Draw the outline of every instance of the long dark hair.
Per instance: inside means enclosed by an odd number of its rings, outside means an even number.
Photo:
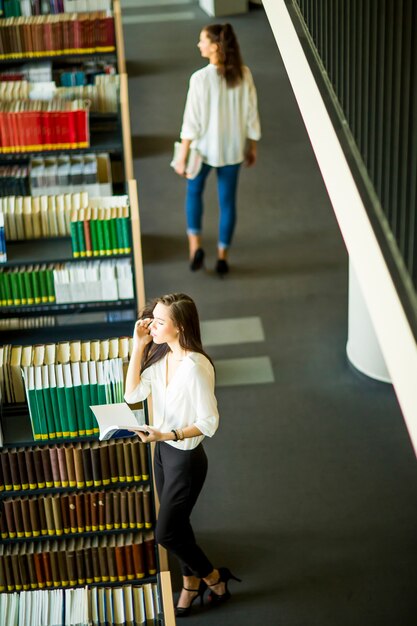
[[[181,293],[173,293],[156,298],[148,303],[146,305],[142,311],[139,319],[153,317],[153,311],[158,302],[169,308],[169,315],[174,324],[179,331],[179,345],[185,350],[202,354],[213,364],[210,358],[202,347],[200,327],[198,311],[194,302],[188,295]],[[156,344],[151,342],[146,345],[143,355],[141,366],[141,373],[148,367],[163,358],[170,350],[168,344]]]
[[[207,35],[210,41],[218,46],[218,73],[225,78],[228,87],[236,87],[243,79],[242,61],[239,44],[233,28],[228,22],[224,24],[211,24],[206,26],[202,29]]]

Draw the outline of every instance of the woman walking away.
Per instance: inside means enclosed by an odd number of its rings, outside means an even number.
[[[194,272],[203,266],[205,254],[201,244],[203,205],[203,193],[207,177],[212,168],[216,169],[220,213],[216,271],[222,277],[229,271],[227,260],[236,222],[236,196],[239,170],[243,162],[248,166],[254,165],[257,157],[257,142],[261,136],[256,90],[250,70],[242,62],[238,41],[231,25],[212,24],[204,27],[200,34],[198,46],[202,57],[208,59],[208,65],[191,76],[181,132],[181,151],[175,170],[180,176],[185,176],[186,161],[190,146],[197,149],[202,154],[203,164],[198,175],[193,179],[187,179],[186,205],[187,231],[189,243],[190,269]]]
[[[183,576],[183,586],[176,609],[177,617],[188,615],[194,599],[199,598],[202,604],[205,591],[210,587],[209,598],[213,606],[230,598],[228,582],[231,578],[238,580],[227,568],[215,568],[196,542],[189,518],[204,483],[207,471],[207,459],[202,442],[205,436],[212,437],[217,430],[219,418],[214,390],[214,369],[210,359],[202,347],[198,314],[194,301],[185,294],[172,294],[158,298],[145,308],[153,313],[148,317],[143,317],[136,323],[133,338],[133,349],[127,373],[125,399],[129,404],[145,400],[152,392],[154,427],[149,426],[149,434],[134,430],[143,442],[156,442],[154,458],[155,479],[160,505],[155,535],[158,542],[178,558]]]

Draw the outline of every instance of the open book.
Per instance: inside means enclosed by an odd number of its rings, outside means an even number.
[[[102,440],[110,439],[119,431],[129,430],[133,428],[145,432],[149,432],[146,424],[139,422],[136,416],[126,403],[120,403],[97,405],[89,406],[94,414],[99,427],[99,439]]]
[[[186,173],[189,179],[194,179],[198,175],[201,169],[203,161],[202,162],[202,157],[198,150],[190,147],[188,153],[186,165]],[[180,142],[174,142],[174,151],[172,160],[170,164],[174,169],[179,159],[181,144]]]

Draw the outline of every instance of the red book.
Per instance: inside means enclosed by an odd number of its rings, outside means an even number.
[[[115,45],[115,40],[114,17],[103,17],[102,20],[104,22],[103,29],[103,47],[107,49],[108,48],[114,49]]]
[[[52,23],[49,21],[44,21],[41,27],[42,29],[42,45],[43,51],[48,52],[54,52],[53,31]]]
[[[89,146],[88,118],[88,111],[80,107],[74,111],[75,115],[76,133],[76,141],[77,147],[83,148]]]

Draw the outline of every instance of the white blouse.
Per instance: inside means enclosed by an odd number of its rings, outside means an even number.
[[[194,352],[188,354],[179,365],[167,386],[166,381],[166,367],[167,355],[154,364],[144,370],[141,375],[139,384],[133,392],[124,396],[126,401],[131,404],[145,400],[152,392],[153,412],[153,426],[163,432],[169,432],[174,429],[195,425],[203,434],[197,437],[189,438],[176,442],[171,440],[164,442],[182,450],[190,450],[196,447],[206,436],[212,437],[218,428],[219,417],[214,389],[215,380],[213,367],[208,359],[202,354]]]
[[[180,135],[182,139],[192,140],[191,146],[198,149],[202,155],[204,162],[214,167],[243,163],[246,139],[259,140],[261,136],[261,132],[257,104],[257,93],[249,67],[243,66],[243,79],[239,85],[229,88],[224,78],[219,75],[215,64],[210,64],[191,75],[184,114],[183,123]]]

